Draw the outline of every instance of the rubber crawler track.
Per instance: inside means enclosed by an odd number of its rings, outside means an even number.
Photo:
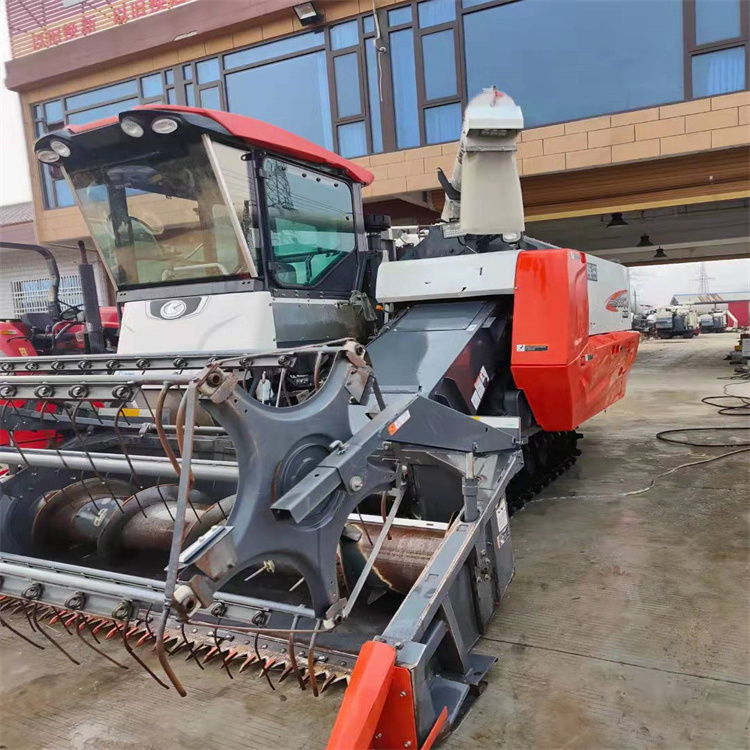
[[[532,435],[523,449],[524,467],[509,483],[506,495],[510,515],[520,509],[546,486],[575,463],[581,452],[577,447],[578,440],[584,436],[574,430],[555,432],[540,431]]]

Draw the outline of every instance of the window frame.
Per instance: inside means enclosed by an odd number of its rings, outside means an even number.
[[[745,87],[737,91],[747,90],[750,86],[750,4],[744,0],[738,0],[740,16],[739,21],[739,35],[731,38],[701,44],[697,44],[696,0],[683,0],[684,78],[684,101],[692,101],[696,99],[693,93],[693,79],[692,72],[693,58],[699,55],[711,52],[723,51],[740,47],[744,48],[745,66]],[[713,94],[703,98],[722,95],[723,94]]]
[[[326,298],[348,298],[360,273],[360,257],[361,253],[360,238],[362,225],[361,206],[355,186],[350,180],[311,167],[294,159],[259,149],[254,152],[254,158],[258,189],[258,214],[263,246],[263,255],[264,275],[268,285],[280,292],[302,297],[317,297],[325,292]],[[290,284],[280,281],[272,264],[278,263],[272,240],[272,232],[267,199],[265,163],[268,158],[332,181],[336,181],[346,186],[351,197],[352,213],[352,237],[353,247],[336,262],[331,264],[314,285]],[[350,276],[346,292],[322,288],[334,273],[343,271],[347,265]]]

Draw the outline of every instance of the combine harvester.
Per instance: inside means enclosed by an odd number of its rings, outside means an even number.
[[[656,332],[658,337],[662,339],[681,338],[691,339],[699,334],[701,330],[698,315],[694,308],[689,306],[668,306],[658,308],[656,312]]]
[[[47,134],[36,143],[37,157],[63,170],[117,291],[121,319],[117,352],[97,355],[16,357],[0,359],[0,427],[8,431],[55,430],[51,448],[25,448],[16,441],[0,450],[0,462],[15,467],[1,482],[0,622],[36,646],[66,649],[42,621],[78,635],[100,656],[125,667],[95,642],[105,632],[162,685],[186,693],[169,657],[178,651],[196,661],[214,660],[231,677],[252,666],[271,685],[287,677],[314,694],[352,677],[331,737],[330,748],[426,748],[456,725],[496,660],[474,650],[514,574],[507,501],[516,508],[575,460],[578,426],[623,396],[639,338],[630,328],[628,271],[619,265],[526,237],[514,142],[524,122],[513,100],[491,88],[469,103],[452,178],[440,175],[448,196],[442,221],[398,262],[380,242],[387,218],[364,216],[360,190],[374,178],[365,169],[277,127],[225,112],[170,106],[140,107],[110,119]],[[162,670],[139,655],[146,644],[155,648]]]

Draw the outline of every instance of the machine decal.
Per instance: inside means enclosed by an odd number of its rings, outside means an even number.
[[[590,281],[598,281],[598,271],[597,267],[595,263],[587,262],[587,279]]]
[[[516,352],[541,351],[548,351],[549,347],[546,345],[536,345],[516,344]]]
[[[411,416],[409,410],[406,410],[395,420],[389,425],[388,430],[389,435],[392,436],[409,420]]]
[[[478,375],[474,383],[474,390],[471,398],[471,402],[474,408],[478,409],[480,403],[485,393],[487,385],[489,382],[489,376],[484,366],[482,366]]]
[[[496,512],[496,518],[498,525],[498,533],[496,542],[498,549],[502,547],[509,538],[509,520],[506,501],[503,499],[498,505]]]
[[[612,312],[618,312],[622,311],[625,316],[629,311],[628,289],[623,289],[613,293],[607,300],[605,304],[606,309]]]
[[[147,316],[164,320],[176,320],[196,314],[206,305],[207,297],[188,297],[168,300],[153,300],[149,304]]]
[[[159,316],[164,319],[175,319],[183,316],[187,310],[187,306],[183,300],[173,300],[163,304],[159,312]]]

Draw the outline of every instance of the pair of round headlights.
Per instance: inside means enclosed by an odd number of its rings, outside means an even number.
[[[177,120],[167,117],[161,117],[153,120],[151,124],[151,129],[158,134],[169,134],[173,132],[178,128],[178,124]],[[133,118],[127,117],[121,121],[120,126],[124,133],[135,138],[139,138],[143,136],[145,131],[143,125]]]
[[[42,162],[48,164],[54,164],[61,158],[66,158],[70,156],[71,152],[69,145],[63,141],[54,139],[49,142],[49,147],[37,151],[37,158]],[[154,119],[151,125],[152,131],[158,134],[170,134],[178,128],[178,121],[168,116]],[[143,124],[132,118],[126,116],[120,124],[121,129],[130,137],[139,138],[143,136],[145,132]]]
[[[57,162],[61,157],[64,158],[70,156],[70,148],[64,141],[53,139],[49,144],[49,148],[37,151],[37,158],[44,163],[51,164]]]

